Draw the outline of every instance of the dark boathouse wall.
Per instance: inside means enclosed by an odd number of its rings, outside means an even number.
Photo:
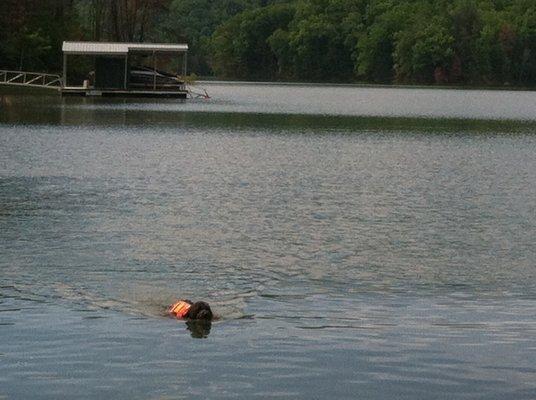
[[[95,58],[95,89],[124,89],[125,81],[125,58],[121,57],[108,57],[100,56]]]

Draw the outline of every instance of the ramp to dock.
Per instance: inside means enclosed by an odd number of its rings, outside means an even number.
[[[0,70],[0,85],[18,86],[37,87],[60,90],[62,85],[62,78],[60,75],[44,73],[30,72],[20,71]]]

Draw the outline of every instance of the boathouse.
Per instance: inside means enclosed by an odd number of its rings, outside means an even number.
[[[117,43],[97,42],[73,42],[69,41],[63,43],[63,70],[61,95],[106,96],[129,96],[174,97],[185,98],[187,94],[184,78],[187,72],[187,58],[188,44]],[[91,57],[93,68],[82,81],[74,85],[68,85],[69,61],[71,56],[80,56]],[[159,57],[176,58],[175,67],[175,71],[165,72],[157,68]],[[133,65],[133,60],[137,61],[138,65]]]

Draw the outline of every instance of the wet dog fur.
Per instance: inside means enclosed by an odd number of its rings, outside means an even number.
[[[208,303],[201,301],[193,303],[187,314],[186,313],[186,318],[194,320],[200,320],[211,321],[214,317],[211,309]]]

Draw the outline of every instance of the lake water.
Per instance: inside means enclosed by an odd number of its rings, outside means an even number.
[[[309,399],[536,399],[536,92],[398,89],[333,86],[206,84],[211,100],[119,100],[62,98],[0,89],[0,398],[232,399],[278,398]],[[166,305],[178,297],[209,301],[220,319],[209,326],[190,325],[163,316]]]

